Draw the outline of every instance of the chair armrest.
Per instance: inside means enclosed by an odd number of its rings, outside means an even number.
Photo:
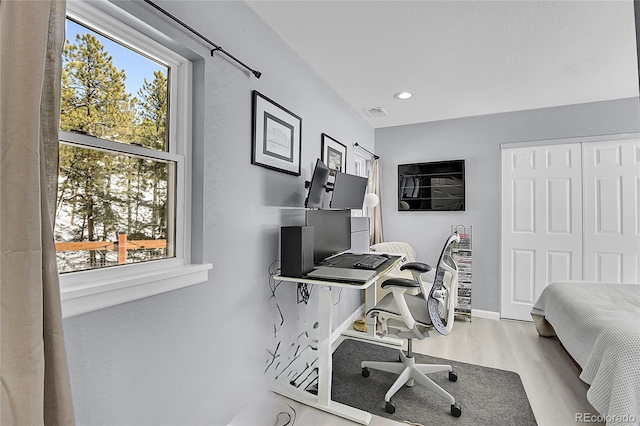
[[[410,262],[405,264],[400,267],[400,270],[404,270],[408,269],[413,271],[414,270],[423,273],[430,271],[432,269],[431,266],[425,263],[419,262]]]
[[[420,284],[412,279],[402,278],[391,278],[386,280],[381,284],[381,288],[393,287],[414,288],[419,288]]]
[[[410,289],[420,288],[420,283],[412,279],[400,278],[389,278],[380,287],[385,288],[391,287],[392,295],[404,323],[409,329],[413,329],[415,325],[415,321],[412,316],[410,310],[404,297],[404,294]]]

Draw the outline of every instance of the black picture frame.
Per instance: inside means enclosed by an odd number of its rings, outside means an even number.
[[[346,166],[347,148],[346,146],[330,136],[322,132],[322,160],[330,170],[330,176],[335,177],[336,172],[341,172],[346,173]]]
[[[255,90],[252,98],[253,110],[252,119],[253,123],[252,132],[252,164],[296,176],[301,176],[302,119],[297,115]]]

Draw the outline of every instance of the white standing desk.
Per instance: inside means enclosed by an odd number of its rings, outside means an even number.
[[[296,401],[328,412],[368,426],[372,418],[370,413],[331,400],[332,359],[331,344],[333,299],[332,294],[333,288],[347,288],[364,290],[375,284],[377,280],[390,272],[396,265],[402,261],[402,256],[398,256],[373,277],[364,283],[353,283],[281,276],[273,276],[275,280],[297,283],[313,284],[319,286],[318,299],[318,331],[319,335],[318,350],[318,385],[317,396],[289,384],[287,380],[278,381],[273,391]],[[375,335],[375,327],[369,327],[368,332],[350,336],[380,342],[397,344],[398,339],[380,338]],[[375,295],[368,296],[366,304],[375,303]]]

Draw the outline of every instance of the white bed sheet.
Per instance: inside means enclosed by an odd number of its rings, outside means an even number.
[[[568,352],[583,369],[580,378],[590,386],[587,395],[588,402],[606,419],[607,426],[640,425],[640,284],[620,284],[577,281],[563,281],[553,283],[544,290],[531,311],[540,336],[546,336],[556,334]],[[540,319],[542,316],[552,325],[552,329]]]

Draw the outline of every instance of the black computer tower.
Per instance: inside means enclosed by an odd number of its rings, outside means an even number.
[[[285,226],[281,228],[281,275],[291,277],[301,277],[305,275],[313,269],[314,259],[314,251],[313,226]]]

